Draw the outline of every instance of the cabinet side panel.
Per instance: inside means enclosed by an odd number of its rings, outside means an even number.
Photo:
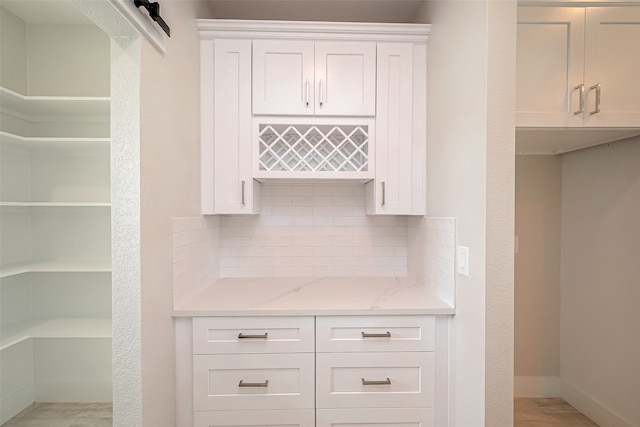
[[[213,105],[214,99],[213,65],[214,47],[214,42],[209,40],[201,41],[200,63],[201,69],[201,213],[206,214],[214,214],[214,150],[213,123],[214,109]]]

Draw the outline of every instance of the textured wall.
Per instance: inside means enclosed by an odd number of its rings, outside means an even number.
[[[429,215],[456,217],[456,244],[470,247],[470,277],[456,275],[456,315],[451,324],[451,366],[452,426],[511,425],[512,414],[513,288],[513,149],[514,143],[513,100],[515,96],[515,1],[436,1],[425,3],[418,20],[432,24],[428,50],[428,116],[427,187]]]

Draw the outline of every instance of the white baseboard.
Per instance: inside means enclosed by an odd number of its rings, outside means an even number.
[[[29,382],[22,387],[2,399],[0,405],[0,424],[3,424],[17,414],[34,402],[34,386],[33,382]]]
[[[521,397],[542,398],[561,397],[562,383],[560,378],[556,376],[516,376],[514,379],[514,397]]]
[[[639,424],[634,424],[615,413],[609,408],[594,399],[579,389],[563,381],[562,388],[562,393],[561,397],[579,411],[584,414],[600,426],[609,427],[635,427]]]

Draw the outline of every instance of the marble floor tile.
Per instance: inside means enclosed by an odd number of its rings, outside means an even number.
[[[558,398],[516,398],[514,401],[514,427],[558,427],[562,426],[573,427],[597,427],[599,426],[562,399]]]
[[[112,427],[112,403],[34,403],[1,426],[4,427]]]

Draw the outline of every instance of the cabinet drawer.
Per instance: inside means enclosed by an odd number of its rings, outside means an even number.
[[[318,354],[316,360],[316,376],[317,384],[316,407],[321,408],[344,408],[367,407],[379,408],[408,407],[432,407],[434,403],[434,352],[380,353],[328,353]]]
[[[433,408],[395,408],[391,409],[383,408],[368,408],[366,409],[318,409],[316,416],[316,427],[369,427],[374,425],[378,426],[393,427],[435,427],[434,414]]]
[[[218,427],[237,426],[248,427],[252,426],[269,427],[315,427],[315,411],[312,409],[305,410],[276,410],[254,411],[196,411],[194,418],[194,427]]]
[[[194,408],[201,410],[285,409],[314,408],[314,354],[304,354],[194,355],[193,364]]]
[[[221,354],[244,353],[289,353],[314,352],[314,317],[195,317],[193,321],[193,354]]]
[[[316,327],[317,352],[332,352],[411,351],[434,351],[435,316],[328,316],[316,318]]]

